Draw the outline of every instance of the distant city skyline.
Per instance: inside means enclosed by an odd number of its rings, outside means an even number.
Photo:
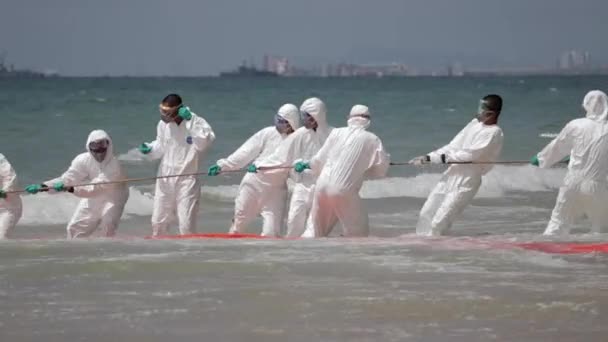
[[[589,74],[608,74],[608,65],[595,64],[591,62],[593,56],[587,51],[569,50],[560,54],[554,61],[539,65],[481,67],[474,65],[464,65],[457,61],[441,66],[430,68],[420,68],[416,66],[398,62],[386,63],[325,63],[320,65],[308,66],[299,65],[285,56],[267,54],[263,56],[262,63],[258,63],[254,60],[244,60],[238,68],[244,68],[243,71],[249,74],[255,70],[261,71],[278,76],[291,77],[313,76],[320,77],[355,77],[360,76],[369,77],[402,76],[449,76],[456,77],[476,75],[566,75]],[[240,73],[236,70],[231,70],[232,75]]]
[[[457,62],[467,68],[558,66],[560,55],[570,50],[587,51],[591,54],[591,64],[608,64],[608,45],[606,43],[608,0],[585,0],[558,3],[552,0],[381,0],[374,2],[363,0],[308,0],[260,0],[253,2],[233,0],[101,0],[4,0],[0,14],[0,52],[7,52],[6,62],[20,69],[29,68],[41,71],[53,70],[69,76],[164,76],[193,76],[216,75],[220,72],[233,69],[244,60],[255,59],[259,66],[265,54],[284,56],[295,65],[306,67],[339,63],[364,64],[387,64],[395,62],[422,69],[442,68]],[[576,56],[567,60],[573,63],[582,60]]]

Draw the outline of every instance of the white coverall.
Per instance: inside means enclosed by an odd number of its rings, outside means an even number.
[[[557,137],[538,154],[539,167],[549,167],[570,155],[568,170],[561,188],[550,220],[544,234],[548,235],[569,233],[571,224],[584,215],[590,219],[593,231],[608,233],[608,100],[606,94],[600,91],[591,91],[584,98],[583,107],[586,111],[586,117],[573,120],[566,125]]]
[[[74,195],[82,198],[67,227],[67,238],[89,237],[100,225],[105,237],[115,236],[124,207],[129,196],[128,184],[124,183],[117,184],[95,185],[74,188]],[[86,146],[87,152],[80,154],[74,159],[66,172],[58,178],[45,182],[47,186],[52,187],[54,183],[61,181],[67,187],[79,184],[116,181],[126,179],[126,175],[118,160],[113,154],[113,145],[110,137],[104,130],[94,130],[89,135]],[[107,139],[109,143],[104,160],[100,163],[93,156],[89,150],[89,142]]]
[[[17,223],[22,215],[22,200],[18,193],[8,194],[6,199],[0,199],[0,239],[9,238]],[[8,160],[0,153],[0,189],[4,190],[5,192],[18,190],[17,177],[15,172]]]
[[[256,173],[246,173],[241,182],[238,195],[235,201],[234,221],[230,229],[230,233],[242,233],[251,222],[260,214],[263,219],[262,235],[276,237],[280,236],[287,194],[287,180],[288,174],[281,172],[260,171]],[[275,125],[261,130],[248,139],[243,145],[227,158],[218,160],[217,164],[225,171],[241,169],[252,163],[259,167],[265,163],[265,159],[275,151],[289,135],[279,133]],[[278,110],[278,115],[286,119],[295,131],[299,126],[299,112],[296,106],[292,104],[285,104]]]
[[[330,234],[337,221],[341,221],[344,237],[364,237],[369,235],[369,223],[366,209],[359,195],[364,179],[382,178],[386,176],[390,163],[390,156],[386,152],[380,139],[374,134],[365,130],[370,126],[371,121],[358,115],[370,115],[369,109],[362,105],[355,105],[351,111],[347,127],[337,128],[332,131],[322,148],[310,161],[311,170],[318,175],[310,217],[310,222],[302,237],[324,237]]]
[[[472,200],[480,188],[482,181],[482,176],[491,170],[492,166],[487,164],[483,165],[473,165],[453,164],[445,171],[437,186],[433,189],[420,212],[416,228],[417,235],[436,236],[444,234],[450,229],[453,221],[459,217],[465,208]],[[449,144],[429,154],[432,163],[442,163],[441,155],[445,155],[445,162],[473,162],[496,161],[501,152],[504,138],[501,128],[496,125],[486,125],[474,119],[457,134]]]
[[[161,159],[157,175],[159,177],[171,175],[189,174],[199,172],[199,161],[204,155],[215,139],[215,135],[210,125],[202,118],[193,113],[191,119],[182,121],[179,125],[174,122],[166,123],[161,120],[157,126],[157,135],[156,140],[148,144],[152,149],[148,157],[154,159]],[[177,216],[179,231],[181,235],[191,234],[196,232],[196,222],[199,205],[201,184],[196,176],[186,176],[182,177],[160,178],[156,182],[152,219],[153,236],[165,235],[172,220]]]
[[[302,103],[300,111],[310,114],[318,124],[316,129],[301,127],[287,140],[280,147],[266,162],[270,165],[290,165],[299,160],[310,160],[321,148],[330,134],[333,128],[328,125],[326,117],[327,113],[325,104],[319,98],[309,98]],[[305,170],[303,173],[295,175],[295,184],[292,192],[287,223],[287,232],[286,236],[291,238],[300,237],[304,232],[306,228],[306,222],[310,212],[312,205],[316,179],[316,175],[310,170]]]

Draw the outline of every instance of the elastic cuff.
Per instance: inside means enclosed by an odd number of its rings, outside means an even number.
[[[436,164],[440,164],[444,163],[443,160],[445,159],[445,155],[440,155],[436,153],[431,153],[430,155],[429,153],[430,161],[431,163]],[[441,157],[444,156],[443,158]]]
[[[221,159],[217,161],[216,164],[217,165],[222,169],[224,169],[226,166],[226,161],[225,159]]]

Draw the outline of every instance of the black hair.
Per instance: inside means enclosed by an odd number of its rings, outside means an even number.
[[[177,94],[168,94],[162,101],[162,103],[170,107],[174,107],[182,105],[182,98]]]
[[[497,115],[501,113],[503,102],[502,98],[498,95],[494,94],[489,94],[491,95],[487,95],[482,99],[484,103],[483,108],[484,106],[484,110],[491,111],[495,112]]]

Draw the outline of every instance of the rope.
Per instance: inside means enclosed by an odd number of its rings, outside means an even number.
[[[206,172],[189,173],[185,174],[173,175],[160,176],[137,178],[130,178],[121,180],[101,182],[90,183],[86,183],[73,185],[66,185],[66,188],[73,187],[75,188],[78,187],[105,185],[119,184],[123,183],[138,182],[155,180],[181,177],[200,176],[209,174],[205,171]],[[291,169],[291,166],[276,166],[272,167],[270,166],[266,167],[262,166],[257,168],[258,170],[262,171],[278,169]],[[231,173],[236,173],[240,172],[247,171],[247,169],[239,169],[237,170],[231,170],[221,171],[220,174]],[[21,190],[7,191],[7,194],[23,193],[27,192],[25,189]],[[52,189],[50,188],[43,188],[38,191],[41,192],[46,192]]]
[[[451,165],[485,165],[489,164],[514,165],[528,164],[531,162],[529,161],[518,160],[520,161],[493,161],[473,162],[469,161],[463,162],[448,162],[444,164]],[[408,162],[395,162],[389,164],[392,166],[398,166],[413,165]],[[420,164],[423,165],[430,165],[430,162]],[[434,164],[437,165],[443,165],[441,164]]]
[[[181,177],[202,176],[207,175],[207,172],[198,172],[192,173],[174,175],[159,176],[136,178],[130,178],[121,180],[101,182],[91,183],[87,183],[72,185],[66,185],[67,188],[72,187],[82,187],[89,186],[108,185],[125,183],[149,181],[155,180]],[[514,165],[528,164],[530,161],[489,161],[485,162],[450,162],[444,163],[450,165],[458,164],[477,165],[491,164]],[[292,166],[262,166],[257,168],[257,170],[262,171],[282,169],[292,169]],[[413,165],[408,162],[391,162],[390,166],[406,166]],[[236,170],[231,170],[221,171],[220,174],[244,172],[248,169],[240,169]],[[27,192],[25,189],[21,190],[7,191],[6,194],[10,194],[23,193]],[[43,188],[38,191],[41,192],[46,192],[50,190],[50,188]],[[430,163],[424,163],[421,165],[430,165]]]

